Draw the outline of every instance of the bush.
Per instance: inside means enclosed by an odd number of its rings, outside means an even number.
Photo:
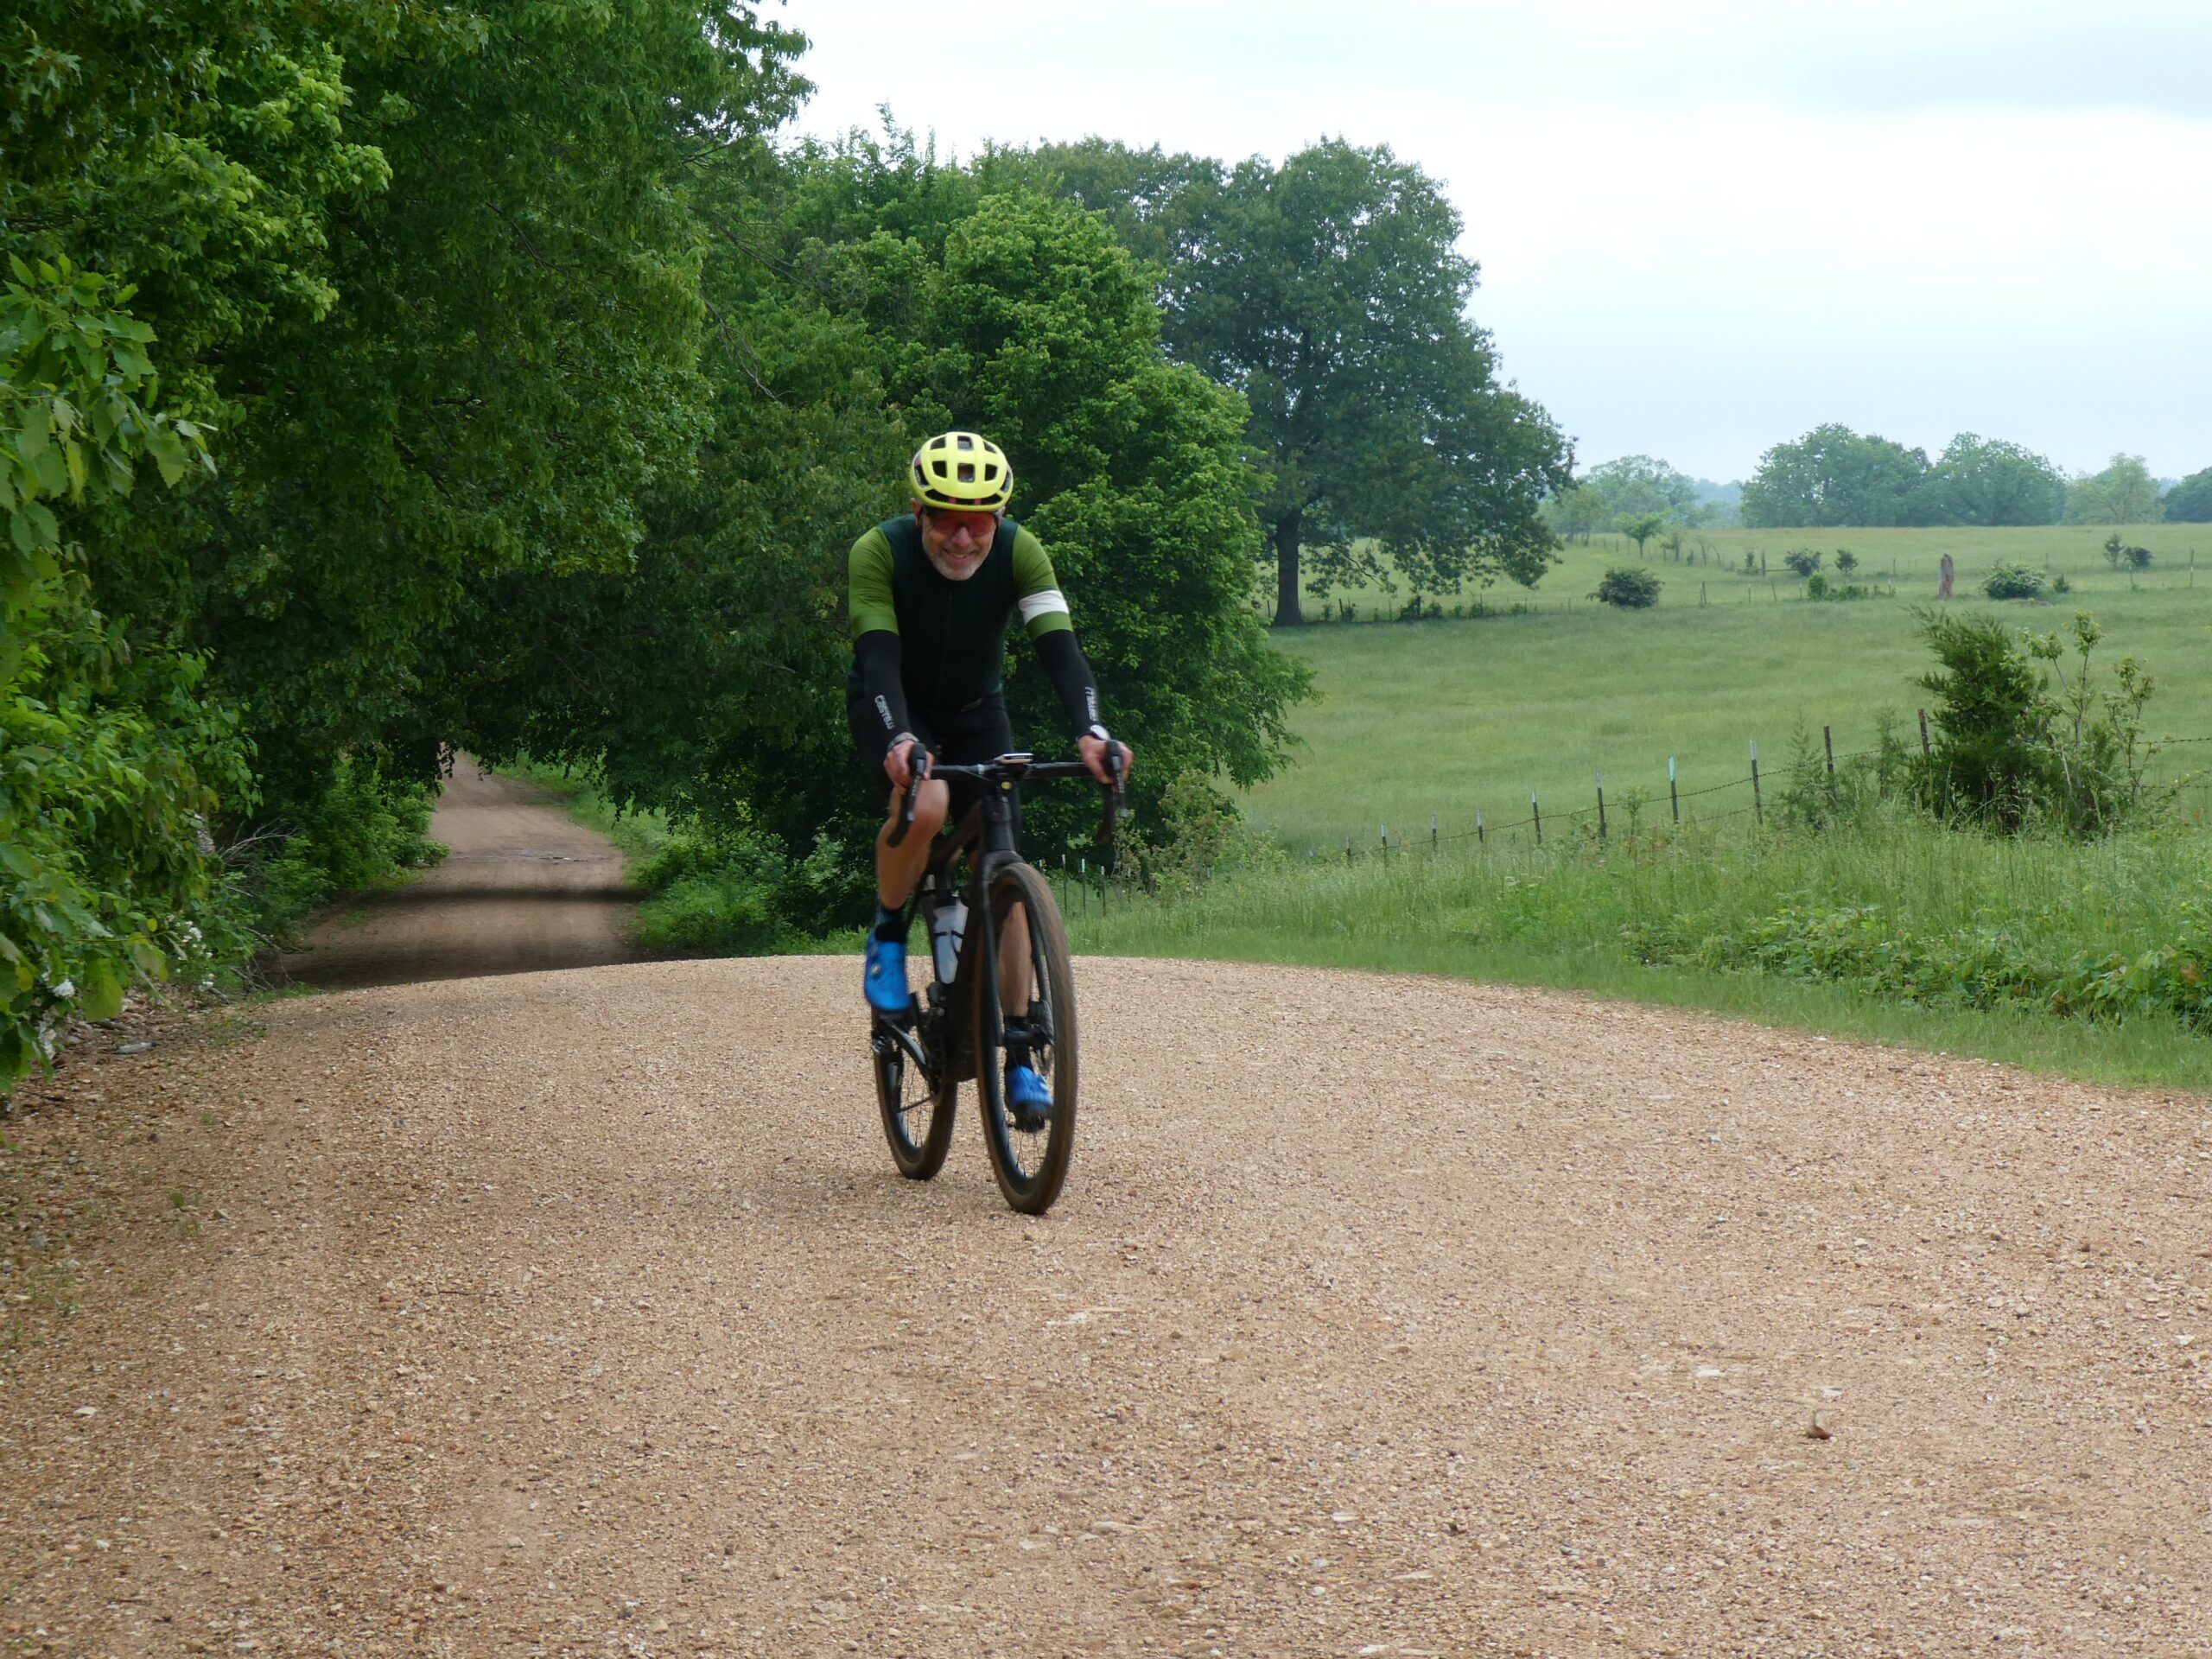
[[[2103,545],[2103,550],[2109,563],[2116,569],[2123,568],[2138,570],[2149,568],[2154,559],[2150,550],[2139,546],[2124,544],[2119,533],[2114,531]]]
[[[1855,571],[1859,562],[1856,555],[1847,549],[1838,549],[1835,553],[1834,564],[1837,570],[1847,578]]]
[[[1805,598],[1816,601],[1852,601],[1893,595],[1894,589],[1853,582],[1831,582],[1825,575],[1816,572],[1807,577]]]
[[[1128,835],[1122,844],[1124,864],[1148,894],[1185,896],[1198,892],[1214,874],[1265,862],[1277,855],[1269,844],[1244,824],[1234,804],[1216,791],[1204,775],[1189,770],[1170,782],[1162,797],[1157,818],[1142,830]]]
[[[428,785],[385,778],[371,761],[340,760],[322,792],[276,823],[257,826],[224,851],[226,900],[217,919],[225,932],[219,954],[240,963],[269,948],[285,948],[296,943],[298,925],[311,912],[343,894],[379,887],[398,871],[420,868],[444,858],[447,849],[427,835],[435,793]]]
[[[1820,569],[1823,556],[1817,550],[1807,549],[1794,549],[1783,555],[1783,563],[1795,574],[1802,578],[1809,578]]]
[[[2136,955],[2084,950],[2063,957],[2038,953],[2012,927],[1985,925],[1967,931],[1914,932],[1877,905],[1790,906],[1770,916],[1733,923],[1717,931],[1684,918],[1626,927],[1629,945],[1645,963],[1728,972],[1758,972],[1802,981],[1839,984],[1889,1000],[1982,1009],[2024,1005],[2062,1016],[2116,1020],[2147,1012],[2171,1012],[2199,1031],[2212,1032],[2212,906],[2202,897],[2183,905],[2184,925],[2179,938]]]
[[[1646,608],[1656,604],[1662,580],[1653,571],[1635,567],[1617,566],[1609,568],[1591,597],[1623,608]]]
[[[2041,822],[2077,835],[2107,831],[2143,804],[2148,748],[2142,734],[2142,714],[2153,683],[2131,656],[2120,659],[2110,692],[2095,683],[2091,658],[2102,632],[2087,613],[2076,614],[2066,641],[2055,633],[2016,639],[1993,619],[1921,613],[1922,632],[1942,665],[1918,682],[1935,697],[1929,716],[1934,739],[1929,753],[1915,760],[1910,783],[1915,802],[1941,819],[1977,823],[2008,834]],[[2063,695],[2052,696],[2038,662],[2054,666]]]
[[[697,827],[678,834],[632,868],[631,875],[651,895],[639,909],[635,938],[649,952],[671,957],[760,955],[793,950],[822,933],[828,919],[850,912],[863,901],[839,842],[820,836],[807,855],[794,860],[777,837],[743,823],[734,829],[712,832]]]
[[[1985,593],[1993,599],[2037,599],[2043,596],[2048,579],[2044,572],[2012,561],[2000,561],[1990,572],[1984,582]]]

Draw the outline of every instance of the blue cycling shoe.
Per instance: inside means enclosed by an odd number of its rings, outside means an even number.
[[[868,1005],[880,1014],[897,1014],[906,1011],[912,1001],[906,969],[906,946],[903,941],[884,941],[870,935],[865,950],[864,990]]]
[[[1053,1103],[1050,1089],[1039,1073],[1027,1063],[1009,1063],[1005,1072],[1006,1109],[1014,1127],[1025,1132],[1033,1132],[1043,1128],[1051,1119]]]

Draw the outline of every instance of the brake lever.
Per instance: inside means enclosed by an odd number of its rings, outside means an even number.
[[[919,789],[929,775],[933,763],[932,757],[916,743],[910,757],[910,782],[903,794],[899,820],[887,839],[887,846],[895,848],[902,843],[912,826],[916,810]]]
[[[1124,776],[1123,752],[1119,745],[1109,741],[1105,758],[1106,766],[1114,781],[1107,789],[1107,798],[1096,841],[1099,845],[1109,845],[1113,842],[1118,821],[1128,816]]]

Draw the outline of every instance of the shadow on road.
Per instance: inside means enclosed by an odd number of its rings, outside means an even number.
[[[342,900],[310,927],[305,948],[283,957],[281,971],[294,983],[333,989],[591,966],[642,959],[630,938],[638,893],[625,881],[621,855],[606,838],[568,818],[545,793],[520,780],[488,773],[462,755],[434,814],[429,833],[450,849],[447,860],[401,887]]]

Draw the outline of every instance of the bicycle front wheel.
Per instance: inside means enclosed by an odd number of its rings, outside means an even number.
[[[1040,1215],[1055,1201],[1064,1185],[1072,1153],[1077,1093],[1077,1036],[1071,967],[1062,921],[1046,881],[1027,864],[1015,861],[999,869],[983,909],[999,944],[1000,972],[973,987],[977,1083],[987,1144],[995,1179],[1007,1203],[1019,1212]],[[1007,1068],[1025,1063],[1049,1090],[1049,1102],[1040,1106],[1015,1100]],[[1013,1022],[1017,1039],[1010,1046],[1005,995],[1009,989],[1027,1001],[1025,1013],[1017,1001]]]
[[[902,1176],[925,1181],[939,1173],[949,1150],[955,1117],[957,1085],[942,1056],[941,1015],[931,1014],[904,1030],[931,1064],[920,1064],[880,1020],[872,1033],[872,1056],[880,1119],[893,1160]]]

